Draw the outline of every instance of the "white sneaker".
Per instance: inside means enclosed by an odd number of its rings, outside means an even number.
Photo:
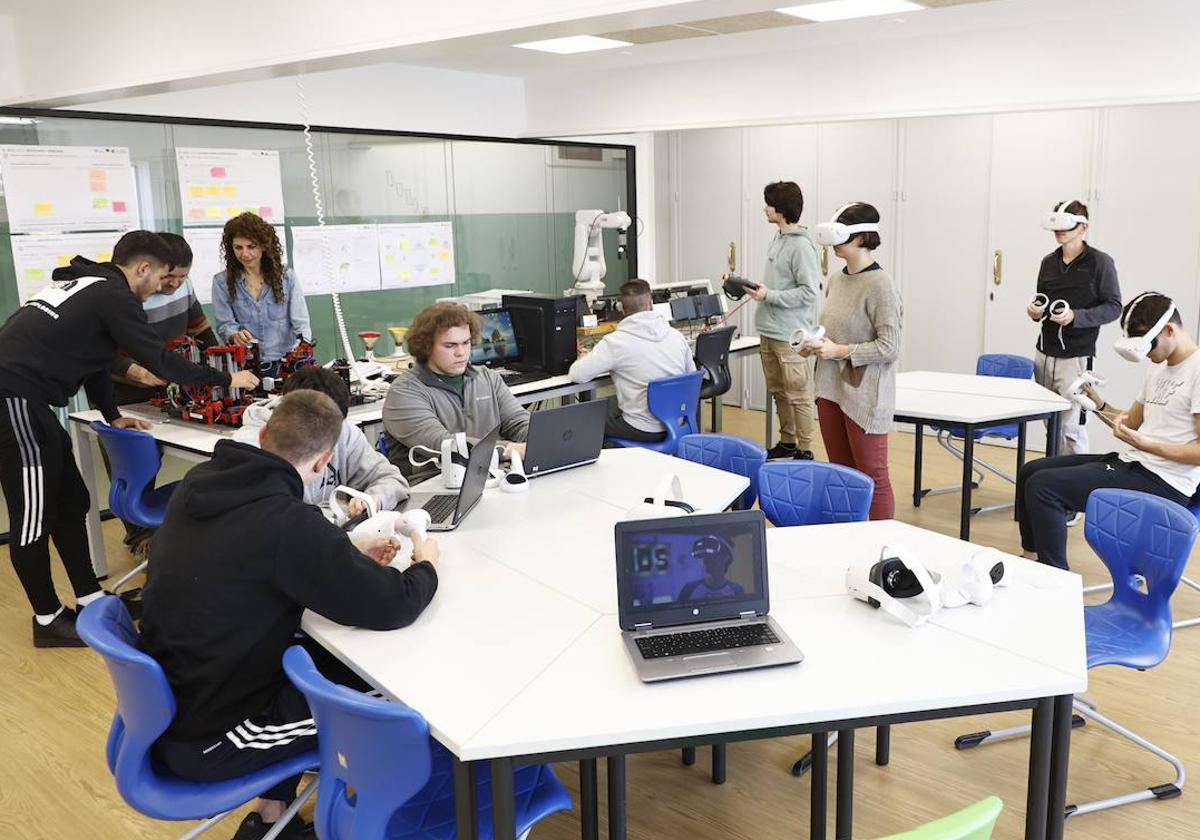
[[[1073,527],[1079,524],[1083,521],[1084,516],[1082,512],[1076,512],[1067,518],[1067,527]]]

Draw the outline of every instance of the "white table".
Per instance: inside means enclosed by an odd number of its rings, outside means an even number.
[[[512,765],[543,761],[580,760],[584,832],[594,832],[596,759],[608,760],[610,837],[624,837],[624,754],[803,733],[814,734],[812,837],[824,837],[828,732],[836,730],[851,744],[855,728],[1020,708],[1034,708],[1025,838],[1061,837],[1072,695],[1088,686],[1079,577],[1010,557],[1009,583],[988,607],[945,612],[914,631],[846,595],[840,579],[851,556],[876,556],[884,543],[903,542],[943,569],[975,550],[971,545],[894,521],[768,530],[772,614],[807,655],[802,665],[646,685],[639,680],[625,653],[617,622],[612,524],[665,475],[680,471],[686,499],[717,510],[743,492],[744,479],[640,449],[604,452],[598,464],[535,480],[526,495],[489,491],[459,530],[441,536],[440,589],[431,606],[409,629],[382,633],[343,627],[308,613],[303,622],[307,632],[385,694],[422,712],[434,736],[456,756],[455,777],[460,814],[474,814],[475,775],[490,762],[497,839],[513,838]],[[851,836],[853,749],[838,749],[838,838]],[[475,820],[459,817],[459,838],[474,838]]]
[[[899,373],[897,380],[896,404],[893,416],[895,421],[911,423],[915,425],[913,504],[918,507],[926,493],[922,486],[923,431],[926,424],[951,425],[961,427],[963,435],[963,467],[960,506],[960,538],[969,540],[972,509],[974,434],[978,429],[993,425],[1013,423],[1018,424],[1017,465],[1019,471],[1025,460],[1027,434],[1026,425],[1029,421],[1048,419],[1047,456],[1056,455],[1062,412],[1072,408],[1072,403],[1030,380],[925,371]]]

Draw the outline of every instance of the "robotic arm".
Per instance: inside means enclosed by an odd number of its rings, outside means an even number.
[[[622,254],[624,250],[624,234],[632,223],[630,216],[623,211],[608,213],[601,210],[578,210],[576,214],[572,271],[576,282],[571,292],[585,294],[590,305],[604,289],[603,279],[606,273],[602,242],[602,231],[606,228],[619,230]]]

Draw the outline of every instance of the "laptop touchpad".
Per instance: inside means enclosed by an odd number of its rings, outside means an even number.
[[[717,669],[730,669],[736,666],[736,659],[728,653],[713,653],[683,657],[683,664],[692,672],[699,672]]]

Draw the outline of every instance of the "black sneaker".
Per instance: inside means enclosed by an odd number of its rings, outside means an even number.
[[[136,622],[141,619],[142,611],[142,591],[141,587],[124,591],[119,594],[120,599],[126,607],[132,621]]]
[[[795,444],[786,443],[781,441],[767,451],[767,460],[786,459],[790,459],[795,457],[797,452]]]
[[[275,823],[267,823],[263,821],[261,815],[256,812],[252,812],[244,818],[232,840],[260,840],[274,827]],[[296,817],[291,820],[277,837],[281,840],[303,840],[314,837],[311,825]]]
[[[64,608],[49,625],[42,626],[34,616],[32,619],[33,643],[36,648],[78,647],[86,647],[85,642],[79,637],[75,626],[76,614],[73,610]]]
[[[794,457],[797,460],[814,461],[815,457],[814,453],[810,450],[797,450]]]

